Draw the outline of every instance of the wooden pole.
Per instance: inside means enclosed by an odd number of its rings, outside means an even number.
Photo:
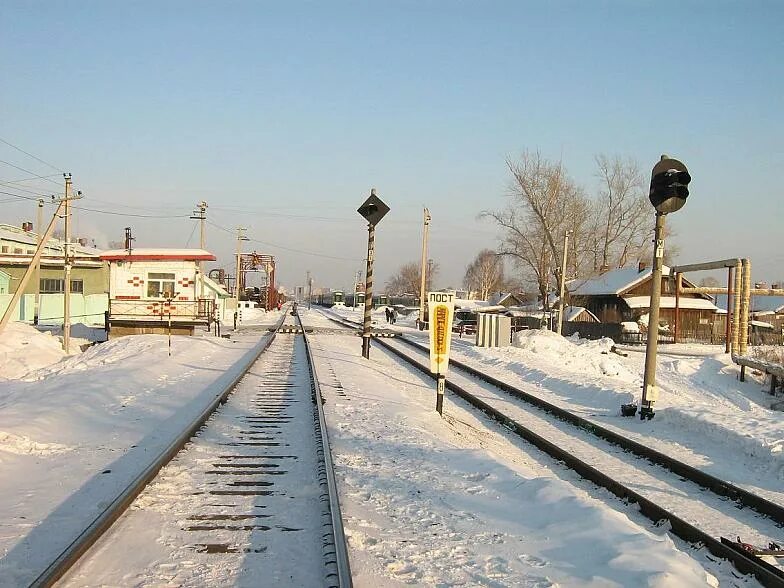
[[[63,350],[67,355],[70,351],[70,341],[71,319],[70,314],[71,280],[70,229],[70,204],[72,185],[71,174],[65,174],[65,195],[64,242],[63,246],[64,256],[64,279],[63,290],[64,294],[63,305],[64,316],[63,323]]]
[[[731,345],[731,320],[734,315],[731,301],[733,298],[733,267],[728,267],[727,292],[727,297],[726,301],[727,307],[726,323],[725,328],[725,353],[731,353],[732,346]]]
[[[565,302],[565,281],[566,267],[568,256],[568,251],[569,231],[566,231],[564,238],[564,245],[563,256],[559,279],[559,310],[556,334],[561,335],[565,311],[566,307]]]
[[[675,277],[675,283],[676,287],[675,296],[675,306],[674,329],[674,343],[679,343],[680,319],[680,302],[681,280],[681,274],[676,272]]]
[[[0,331],[1,333],[10,320],[11,315],[15,311],[21,297],[34,272],[34,268],[39,262],[45,246],[52,234],[57,221],[64,206],[66,200],[61,200],[46,231],[37,247],[32,259],[13,296],[0,321]]]
[[[39,322],[40,312],[40,278],[41,268],[40,257],[39,260],[35,265],[35,291],[34,314],[34,323],[36,326]],[[39,247],[42,242],[43,218],[43,209],[44,203],[43,199],[38,199],[37,216],[37,221],[36,230],[38,242],[37,243]]]
[[[422,325],[424,321],[425,295],[427,269],[426,265],[427,261],[428,228],[431,218],[428,208],[424,208],[423,217],[424,222],[423,229],[422,252],[421,262],[420,291],[420,307],[419,320],[420,330],[423,328]]]

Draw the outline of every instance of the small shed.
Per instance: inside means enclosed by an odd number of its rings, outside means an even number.
[[[215,297],[200,297],[202,277],[199,272],[199,262],[217,260],[213,254],[201,249],[141,249],[104,251],[99,258],[109,263],[109,300],[108,323],[110,338],[131,334],[166,333],[170,328],[172,333],[192,335],[197,325],[209,326],[214,317]]]

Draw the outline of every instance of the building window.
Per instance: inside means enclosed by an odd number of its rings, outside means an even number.
[[[173,298],[175,290],[175,273],[148,273],[147,278],[147,294],[148,298]]]
[[[4,245],[1,250],[2,253],[8,253],[9,251],[9,247]]]
[[[23,253],[23,249],[21,248],[14,248],[14,254],[21,254]]]
[[[40,281],[40,293],[45,294],[60,293],[64,292],[64,279],[42,278]],[[71,280],[71,293],[84,294],[84,285],[82,279]]]
[[[53,293],[62,293],[64,289],[63,286],[63,279],[42,278],[40,281],[40,291],[42,294]]]

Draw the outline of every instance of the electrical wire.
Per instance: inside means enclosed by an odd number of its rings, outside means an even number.
[[[39,192],[25,188],[17,187],[19,186],[8,185],[4,182],[0,182],[0,186],[6,187],[6,188],[23,192],[30,194],[37,195],[44,195],[48,196],[51,194],[42,194]]]
[[[161,219],[189,218],[191,216],[187,214],[181,215],[147,215],[113,211],[109,211],[79,206],[72,206],[73,209],[103,214],[125,217]]]
[[[198,225],[198,223],[194,223],[194,225],[188,239],[187,238],[186,245],[184,246],[188,247],[190,244],[191,239],[192,239],[196,229]]]
[[[4,160],[0,160],[0,163],[4,164],[24,172],[29,174],[32,176],[37,177],[38,175],[37,173],[26,169]],[[50,178],[42,178],[59,186],[62,184]]]
[[[57,177],[61,176],[61,174],[50,174],[48,175],[41,175],[33,177],[26,178],[22,178],[17,180],[4,180],[0,181],[0,183],[7,183],[11,184],[24,182],[39,179],[43,179]]]
[[[18,199],[23,199],[37,202],[40,198],[11,193],[11,192],[0,191],[0,194],[9,195],[9,196],[13,196]]]
[[[291,248],[269,242],[251,238],[245,238],[244,240],[261,244],[282,250],[318,257],[343,261],[349,261],[353,262],[362,261],[362,259],[356,258],[350,258],[334,256],[308,251]],[[206,222],[210,225],[229,234],[234,235],[234,231],[221,226],[211,221],[207,220]]]
[[[0,142],[1,142],[34,159],[40,162],[61,173],[65,173],[55,166],[36,156],[3,139],[0,137]]]

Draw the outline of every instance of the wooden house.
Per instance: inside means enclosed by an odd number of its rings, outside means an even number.
[[[619,324],[623,322],[639,322],[645,325],[650,308],[651,269],[641,264],[639,266],[625,267],[609,271],[593,278],[570,281],[567,285],[571,303],[585,307],[603,323]],[[710,296],[699,294],[682,294],[679,301],[680,315],[680,331],[684,338],[691,338],[699,340],[712,340],[717,329],[713,326],[720,318],[720,311]],[[674,325],[676,302],[674,281],[669,279],[670,269],[664,265],[663,272],[660,305],[660,323],[664,330],[672,330]],[[692,283],[684,277],[682,281],[684,286],[693,287]]]

